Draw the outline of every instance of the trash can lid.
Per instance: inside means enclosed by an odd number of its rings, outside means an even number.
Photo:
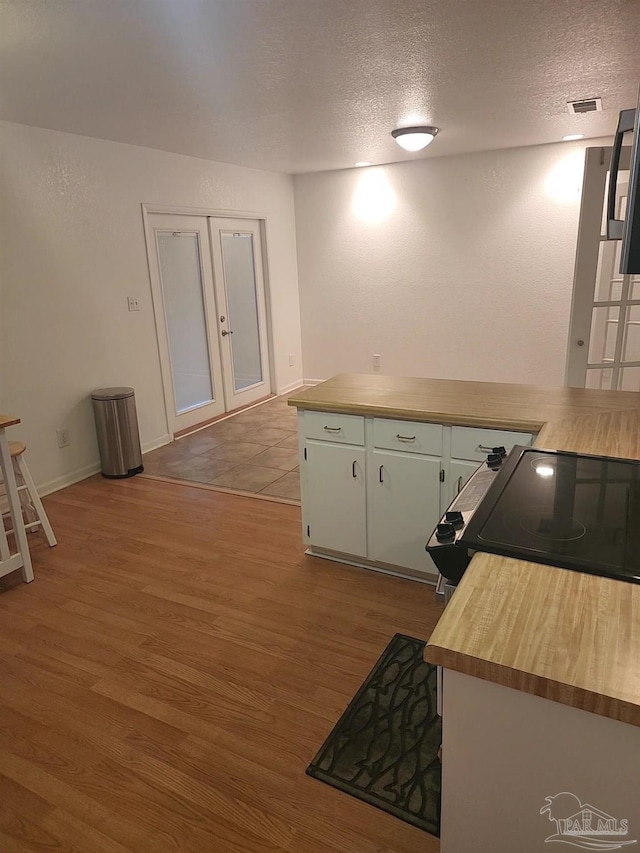
[[[105,401],[127,398],[134,395],[134,389],[130,387],[115,387],[111,388],[103,388],[94,390],[91,394],[92,400]]]

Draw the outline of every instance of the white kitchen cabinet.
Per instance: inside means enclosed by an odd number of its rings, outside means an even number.
[[[373,422],[373,447],[378,448],[399,451],[405,453],[426,454],[438,457],[442,456],[443,426],[438,424],[412,422],[375,418]]]
[[[443,670],[442,810],[440,832],[440,853],[495,853],[541,853],[557,849],[558,835],[553,809],[579,798],[592,804],[589,810],[607,809],[615,829],[598,843],[595,831],[588,835],[566,833],[565,848],[601,850],[636,849],[640,831],[638,792],[640,788],[640,727],[453,670]],[[550,813],[544,809],[560,793],[566,791]],[[606,756],[606,760],[596,761],[593,750],[596,744],[598,756]],[[624,828],[623,819],[628,822],[628,835]]]
[[[481,463],[485,461],[489,452],[495,447],[503,446],[508,453],[514,445],[529,445],[534,437],[528,433],[472,427],[451,427],[450,459],[446,476],[447,487],[445,491],[446,497],[446,505],[448,506]]]
[[[359,445],[365,445],[365,419],[361,416],[348,415],[335,413],[315,412],[306,412],[304,418],[304,437],[312,439]]]
[[[418,571],[433,573],[432,561],[425,551],[425,544],[431,531],[426,529],[433,520],[437,521],[440,516],[440,459],[408,453],[374,450],[372,454],[373,474],[369,479],[370,513],[370,558],[377,562],[400,566]]]
[[[435,568],[425,551],[425,545],[442,514],[457,492],[486,457],[485,447],[504,445],[508,450],[515,444],[530,444],[530,434],[471,427],[454,427],[432,423],[300,410],[299,420],[303,539],[312,554],[337,559],[429,581],[435,581]]]
[[[477,470],[479,463],[462,460],[451,460],[449,464],[449,474],[448,481],[449,487],[447,491],[448,496],[447,501],[447,506],[450,504],[466,483],[473,473]]]
[[[305,479],[304,516],[307,538],[311,546],[363,557],[367,554],[366,498],[366,464],[364,447],[349,446],[314,440],[305,440],[306,457],[303,461]]]
[[[486,460],[487,455],[493,447],[502,446],[509,452],[515,444],[530,445],[533,436],[527,433],[472,427],[451,427],[451,446],[450,455],[452,459],[458,459],[475,461],[479,464]]]

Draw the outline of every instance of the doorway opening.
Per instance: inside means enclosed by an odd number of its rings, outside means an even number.
[[[264,220],[224,216],[161,211],[142,206],[168,432],[174,438],[212,422],[231,412],[245,408],[272,395],[270,334],[265,262]]]

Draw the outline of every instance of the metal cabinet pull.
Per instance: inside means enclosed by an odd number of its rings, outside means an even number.
[[[383,465],[380,465],[379,468],[379,482],[382,483],[383,483]]]
[[[353,478],[357,478],[356,467],[356,460],[354,460],[352,464],[352,474]]]
[[[493,451],[492,447],[483,446],[482,444],[479,444],[476,449],[476,452],[489,453]]]
[[[323,429],[328,432],[340,432],[342,428],[340,427],[332,427],[324,425]]]
[[[457,486],[457,494],[459,494],[462,488],[463,482],[462,484],[463,478],[464,477],[460,476],[458,477]]]
[[[403,436],[399,434],[396,435],[397,440],[401,441],[412,442],[416,440],[416,436]]]

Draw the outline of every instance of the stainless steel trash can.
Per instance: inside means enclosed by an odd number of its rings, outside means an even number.
[[[91,396],[96,425],[102,473],[106,478],[124,478],[133,476],[143,471],[134,389],[126,387],[96,389]]]

